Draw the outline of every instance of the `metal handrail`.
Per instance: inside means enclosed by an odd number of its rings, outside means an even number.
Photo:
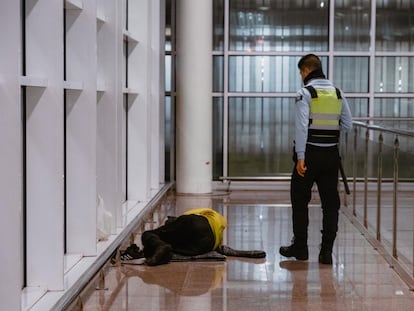
[[[414,138],[414,132],[381,126],[358,121],[354,121],[354,138],[353,145],[350,149],[346,146],[347,150],[352,150],[353,194],[352,211],[347,214],[357,220],[367,235],[373,235],[369,230],[368,217],[368,163],[369,143],[374,141],[374,131],[378,133],[378,141],[375,141],[378,145],[377,158],[376,199],[377,199],[376,220],[373,224],[375,233],[371,240],[377,249],[381,249],[381,252],[389,253],[388,259],[391,264],[411,288],[414,289],[414,252],[411,254],[413,258],[410,263],[411,267],[408,268],[399,261],[400,252],[398,250],[398,240],[397,231],[398,225],[397,221],[398,215],[398,195],[400,190],[398,186],[401,181],[399,178],[399,162],[400,138]],[[381,233],[383,195],[382,184],[384,180],[383,175],[383,155],[384,135],[389,134],[394,135],[393,144],[393,162],[386,165],[392,168],[392,224],[391,251],[387,251]],[[357,181],[357,151],[364,151],[363,188],[363,210],[362,215],[357,215],[357,193],[356,189]],[[362,149],[357,143],[358,137],[363,138],[365,146]],[[358,133],[362,128],[366,129],[364,137]],[[345,144],[349,143],[347,134]],[[345,205],[347,208],[347,200],[345,200]],[[400,121],[398,118],[393,121]],[[376,180],[371,177],[370,180]],[[413,242],[413,251],[414,249],[414,240]],[[403,261],[407,261],[406,257]],[[414,230],[414,224],[412,228]]]
[[[404,130],[389,128],[384,127],[376,125],[364,123],[364,122],[357,121],[353,121],[353,125],[355,125],[359,127],[363,127],[369,129],[379,131],[385,133],[390,133],[403,136],[414,137],[414,132]],[[401,119],[394,119],[392,120],[398,121]]]

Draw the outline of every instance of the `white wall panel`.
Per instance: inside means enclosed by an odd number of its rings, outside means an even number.
[[[122,73],[122,43],[123,45],[121,9],[118,3],[111,0],[97,0],[97,9],[105,20],[97,22],[97,82],[99,91],[97,97],[97,194],[103,198],[105,208],[111,216],[111,233],[116,233],[117,222],[121,217],[121,211],[120,207],[125,199],[121,192],[122,186],[122,168],[121,164],[122,152],[121,144],[122,124],[122,81],[121,77]]]
[[[165,99],[164,93],[165,91],[165,55],[164,57],[165,43],[165,0],[160,1],[150,1],[151,31],[149,38],[151,49],[151,56],[150,60],[151,66],[151,88],[150,102],[151,116],[151,121],[150,136],[149,140],[151,144],[151,153],[150,157],[151,165],[151,182],[150,180],[151,192],[160,188],[160,184],[165,178],[165,141],[164,137]]]
[[[65,294],[77,292],[73,288],[84,276],[78,272],[101,268],[102,256],[119,234],[128,235],[125,231],[136,215],[126,207],[135,204],[125,204],[127,188],[131,200],[141,201],[141,206],[157,195],[156,191],[162,183],[163,157],[163,115],[159,105],[163,106],[163,40],[152,36],[163,36],[164,8],[158,1],[138,0],[119,1],[107,0],[27,0],[21,1],[5,0],[0,3],[0,34],[3,43],[0,48],[0,141],[2,145],[0,167],[0,248],[8,250],[0,253],[2,264],[0,270],[4,282],[0,283],[0,310],[48,310],[65,303]],[[103,197],[104,206],[110,217],[108,231],[110,242],[97,242],[97,197]],[[128,99],[128,120],[123,96]],[[129,163],[126,162],[127,134]],[[128,40],[128,50],[123,51],[125,40]]]
[[[0,310],[20,310],[20,294],[22,283],[22,269],[23,265],[22,248],[22,160],[21,119],[19,73],[20,22],[18,18],[19,12],[19,2],[14,0],[2,0],[0,4],[0,36],[2,43],[0,47],[0,96],[1,100],[0,109],[0,158],[0,247],[0,273],[1,277],[0,288]]]
[[[96,121],[97,75],[96,32],[97,21],[96,17],[97,11],[96,0],[83,1],[82,9],[65,9],[65,30],[66,40],[65,63],[65,80],[82,86],[81,90],[73,89],[67,89],[65,98],[66,102],[66,174],[66,247],[67,253],[79,253],[83,255],[96,255],[96,208],[97,204],[96,183]]]
[[[151,79],[150,72],[150,44],[149,40],[150,30],[150,24],[149,17],[150,9],[148,0],[130,0],[129,5],[130,13],[128,17],[128,30],[139,42],[130,44],[128,56],[128,87],[137,90],[138,95],[129,95],[128,119],[128,200],[139,201],[143,201],[147,200],[150,194],[150,155],[151,155],[149,130],[150,132],[150,86],[149,79]]]
[[[49,289],[58,290],[63,289],[63,250],[64,246],[63,215],[64,208],[63,147],[63,1],[29,0],[26,3],[26,75],[30,77],[42,77],[47,79],[47,87],[33,87],[27,88],[26,112],[27,138],[27,286],[44,286]]]

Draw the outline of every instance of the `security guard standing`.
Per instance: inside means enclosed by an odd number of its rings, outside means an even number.
[[[352,127],[352,118],[347,101],[342,92],[334,86],[324,75],[320,59],[315,54],[307,54],[300,59],[298,66],[304,85],[297,93],[295,108],[295,142],[293,159],[295,163],[291,179],[291,194],[293,233],[294,237],[291,245],[280,247],[280,254],[286,257],[294,257],[299,260],[307,260],[309,256],[307,243],[309,218],[308,213],[308,204],[311,198],[312,185],[316,182],[321,201],[323,217],[322,232],[322,242],[319,257],[319,262],[325,264],[332,264],[332,250],[338,228],[338,217],[340,205],[340,200],[338,190],[338,173],[340,161],[338,145],[340,131],[349,131]]]

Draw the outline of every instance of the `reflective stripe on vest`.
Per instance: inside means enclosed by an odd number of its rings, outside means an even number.
[[[342,100],[339,89],[333,90],[318,89],[318,90],[311,86],[307,86],[307,88],[310,93],[312,98],[310,106],[310,114],[308,134],[308,142],[319,143],[337,143],[339,140],[339,123],[342,106]]]

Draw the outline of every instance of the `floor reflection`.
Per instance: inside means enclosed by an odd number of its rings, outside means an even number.
[[[178,295],[185,296],[198,296],[203,294],[222,285],[225,268],[225,264],[222,262],[217,263],[203,262],[195,264],[191,262],[181,262],[179,263],[171,263],[168,265],[163,265],[158,267],[138,266],[124,266],[124,273],[129,278],[134,277],[138,277],[144,281],[147,285],[156,285],[166,289]],[[173,268],[173,273],[170,272]]]

